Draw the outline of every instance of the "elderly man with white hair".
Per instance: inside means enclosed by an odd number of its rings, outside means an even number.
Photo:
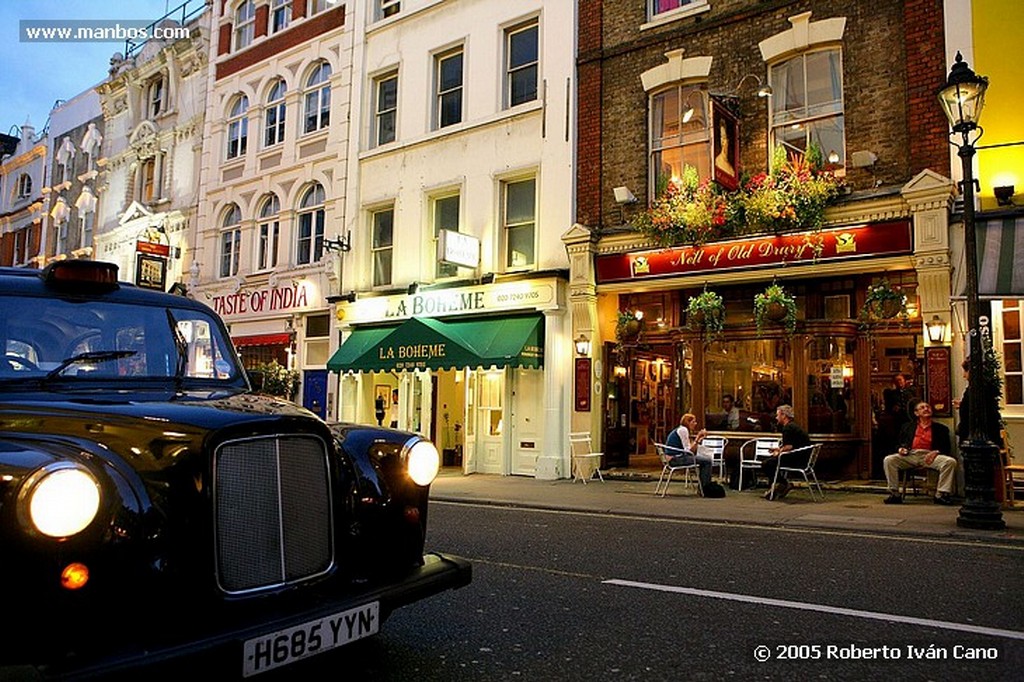
[[[780,466],[798,466],[806,462],[806,454],[799,453],[790,459],[786,459],[788,452],[811,444],[809,436],[803,428],[796,424],[794,411],[791,405],[783,405],[776,407],[776,420],[781,427],[781,445],[771,456],[762,462],[762,471],[769,481],[775,480],[776,469]],[[785,476],[785,472],[779,472],[779,480],[775,485],[775,490],[770,489],[765,495],[765,499],[780,499],[788,493],[792,485]]]

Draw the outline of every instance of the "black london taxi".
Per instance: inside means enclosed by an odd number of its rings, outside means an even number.
[[[150,668],[166,670],[185,661],[197,672],[222,671],[225,677],[250,677],[376,634],[393,609],[471,582],[471,565],[463,559],[424,551],[429,487],[439,467],[434,444],[416,434],[354,424],[328,424],[293,403],[253,393],[221,320],[199,301],[118,282],[115,264],[69,259],[39,270],[0,268],[0,608],[4,622],[0,648],[0,678],[69,679],[131,675]]]

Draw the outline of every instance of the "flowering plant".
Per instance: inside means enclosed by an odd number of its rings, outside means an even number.
[[[687,310],[687,324],[692,329],[701,331],[705,342],[710,342],[722,332],[724,324],[725,310],[723,298],[718,294],[705,288],[701,293],[688,299]]]
[[[812,142],[803,156],[787,156],[785,148],[780,145],[775,148],[770,173],[759,173],[750,178],[735,192],[728,192],[708,180],[700,181],[698,171],[691,166],[685,166],[681,178],[666,181],[648,210],[639,212],[631,221],[635,228],[661,247],[682,244],[699,244],[740,234],[752,234],[793,230],[817,230],[823,225],[825,209],[836,202],[841,194],[843,180],[824,168],[821,149]],[[820,240],[808,239],[817,254],[820,250]]]
[[[292,400],[297,394],[300,381],[300,373],[296,370],[289,370],[274,360],[258,364],[248,372],[252,385],[257,392]]]
[[[666,180],[664,189],[660,192],[648,211],[641,211],[633,219],[632,225],[660,246],[668,246],[676,244],[699,244],[732,233],[735,223],[735,215],[739,207],[736,203],[729,201],[729,195],[709,180],[700,181],[697,169],[691,166],[685,166],[681,178]]]
[[[758,335],[762,334],[766,321],[778,322],[785,327],[787,334],[792,335],[795,330],[796,322],[796,299],[787,292],[782,285],[773,282],[761,293],[754,296],[754,315]]]
[[[898,317],[902,325],[907,325],[909,317],[907,306],[907,296],[900,286],[892,286],[888,279],[882,279],[881,281],[868,287],[866,298],[858,316],[861,323],[861,327],[869,331],[873,325],[883,320],[888,320]]]

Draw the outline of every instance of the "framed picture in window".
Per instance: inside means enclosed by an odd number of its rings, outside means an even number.
[[[713,171],[713,176],[716,182],[724,188],[731,191],[737,189],[739,185],[739,147],[738,143],[739,125],[737,118],[720,102],[713,98],[712,102]]]
[[[153,255],[137,253],[136,285],[143,288],[152,289],[162,291],[166,290],[166,280],[167,262],[165,258]]]

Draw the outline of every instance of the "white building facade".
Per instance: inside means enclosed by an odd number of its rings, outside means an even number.
[[[40,267],[44,259],[42,249],[46,207],[44,202],[42,190],[47,184],[48,139],[45,132],[37,136],[36,129],[27,118],[25,124],[11,131],[18,134],[0,136],[0,265]]]
[[[171,41],[150,40],[134,53],[113,55],[109,79],[97,87],[103,114],[102,147],[96,166],[97,170],[94,258],[118,264],[121,278],[145,287],[164,290],[183,283],[198,203],[199,165],[203,139],[209,39],[208,11],[188,19],[189,37]]]
[[[337,234],[344,221],[349,123],[349,96],[352,41],[348,5],[304,0],[274,3],[245,1],[214,3],[213,28],[204,137],[196,243],[189,276],[191,294],[215,309],[229,325],[233,339],[248,370],[273,363],[298,374],[302,382],[292,399],[326,418],[334,418],[326,382],[332,309],[326,299],[340,292],[339,255],[326,249],[325,238]]]
[[[342,287],[334,317],[342,344],[330,361],[331,382],[338,381],[338,417],[346,421],[392,424],[430,436],[444,451],[444,465],[475,472],[562,478],[570,474],[566,434],[570,411],[570,325],[567,304],[568,259],[560,236],[572,226],[575,130],[575,3],[539,0],[503,3],[480,0],[370,0],[353,4],[354,46],[353,109],[344,228],[337,236],[350,238],[351,250],[342,254]]]

